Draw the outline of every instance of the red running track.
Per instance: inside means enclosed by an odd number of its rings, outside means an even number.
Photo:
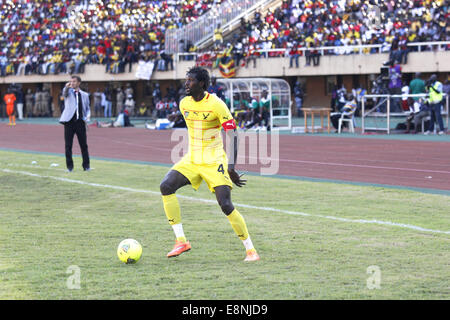
[[[240,147],[240,155],[247,155],[238,159],[237,171],[246,171],[261,172],[262,168],[274,170],[278,168],[276,174],[283,175],[388,185],[445,190],[450,190],[450,142],[422,141],[365,138],[335,137],[328,137],[309,135],[296,136],[292,135],[279,135],[278,163],[274,160],[269,164],[262,162],[276,155],[275,147],[268,151],[269,157],[262,157],[257,154],[249,156],[250,150]],[[89,127],[88,136],[89,150],[91,157],[100,157],[171,164],[172,149],[180,146],[179,134],[186,134],[186,130],[177,130],[176,138],[171,140],[173,131],[159,131],[136,128],[105,128]],[[0,148],[64,154],[63,126],[59,125],[48,125],[20,123],[12,128],[5,123],[0,123]],[[73,154],[80,154],[78,143],[74,141]],[[261,148],[261,144],[256,141],[251,144]],[[249,134],[249,139],[255,138],[255,134]]]

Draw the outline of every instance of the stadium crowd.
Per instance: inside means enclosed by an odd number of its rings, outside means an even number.
[[[17,74],[82,73],[86,64],[104,64],[106,72],[119,73],[131,70],[131,65],[141,59],[158,61],[154,67],[162,71],[173,68],[173,58],[164,51],[164,34],[167,29],[180,27],[194,20],[209,10],[213,4],[220,4],[222,0],[175,1],[171,0],[100,1],[86,0],[45,1],[11,0],[0,3],[0,62],[1,76]],[[231,51],[238,65],[251,62],[256,66],[256,58],[260,56],[290,56],[291,67],[298,67],[298,57],[304,54],[308,64],[319,65],[320,54],[316,47],[334,46],[343,48],[325,50],[322,54],[350,54],[356,50],[346,46],[376,44],[382,46],[382,51],[391,53],[405,63],[408,51],[416,48],[406,46],[407,42],[448,41],[448,7],[444,0],[402,0],[398,1],[340,0],[325,1],[295,0],[284,0],[279,8],[264,13],[256,12],[251,21],[242,20],[241,27],[230,39],[221,42],[224,49]],[[381,20],[376,20],[371,14],[369,3],[375,3],[380,7]],[[186,40],[187,52],[196,52],[196,48]],[[363,53],[377,52],[376,48],[364,48]],[[282,49],[269,52],[260,52],[268,49]]]
[[[179,27],[195,19],[207,11],[213,2],[220,4],[220,0],[183,1],[141,0],[131,1],[117,0],[91,1],[85,0],[45,1],[12,0],[0,2],[0,43],[1,47],[0,56],[1,76],[16,74],[82,73],[85,64],[98,63],[105,65],[106,71],[116,73],[125,71],[126,66],[138,61],[138,59],[171,59],[164,54],[164,33],[166,29]]]
[[[252,60],[255,67],[255,57],[264,56],[290,56],[290,67],[299,67],[299,57],[304,55],[306,59],[306,66],[319,64],[321,54],[330,55],[359,53],[361,49],[349,47],[359,45],[378,45],[371,47],[367,46],[362,49],[362,53],[390,52],[390,60],[396,60],[402,63],[407,63],[407,55],[409,51],[417,50],[417,47],[408,47],[406,43],[415,42],[448,41],[449,37],[447,22],[448,18],[448,7],[444,0],[409,0],[395,1],[341,0],[324,1],[284,0],[281,6],[273,11],[269,10],[264,14],[257,12],[251,20],[247,21],[242,19],[239,32],[235,33],[229,43],[224,42],[225,47],[218,57],[225,55],[228,49],[231,53],[238,66],[248,64]],[[318,47],[339,47],[319,51]],[[427,46],[420,50],[433,50],[434,46]],[[376,3],[379,10],[375,10],[371,3]],[[230,42],[234,48],[229,48]]]

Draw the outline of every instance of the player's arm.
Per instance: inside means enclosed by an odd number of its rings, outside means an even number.
[[[222,100],[219,100],[218,104],[216,105],[217,115],[224,130],[225,130],[227,137],[227,141],[231,141],[231,150],[229,150],[231,153],[228,160],[228,172],[231,180],[236,186],[241,187],[246,184],[246,180],[242,179],[241,178],[243,174],[239,175],[235,169],[235,165],[237,160],[238,148],[238,135],[236,123],[227,106]]]
[[[228,171],[230,178],[235,185],[239,187],[241,187],[245,185],[247,180],[241,179],[243,175],[242,173],[241,175],[235,171],[235,164],[237,160],[238,150],[238,133],[235,127],[234,129],[232,129],[226,130],[227,138],[228,141],[231,141],[232,157],[229,161],[228,166]],[[230,119],[233,121],[234,123],[234,119]]]

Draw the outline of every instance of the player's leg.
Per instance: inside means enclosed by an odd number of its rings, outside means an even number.
[[[244,219],[237,209],[234,206],[231,200],[231,188],[226,185],[214,187],[217,201],[223,212],[227,217],[233,229],[238,236],[242,241],[246,250],[246,256],[245,261],[254,261],[259,260],[259,256],[256,251],[250,238],[246,224]]]
[[[170,170],[166,175],[162,181],[160,185],[160,189],[162,196],[163,203],[165,212],[169,222],[173,226],[181,223],[181,213],[179,203],[175,194],[178,189],[186,185],[190,184],[190,182],[184,175],[179,172],[175,170]],[[177,240],[179,238],[176,231],[174,230],[177,236]],[[182,237],[185,239],[183,233]]]
[[[169,223],[172,227],[176,237],[176,242],[173,250],[168,253],[166,257],[174,257],[191,249],[190,243],[186,240],[181,221],[181,212],[179,203],[175,193],[178,189],[186,185],[190,184],[190,181],[181,173],[175,170],[170,170],[163,179],[160,185],[160,189],[165,213]]]

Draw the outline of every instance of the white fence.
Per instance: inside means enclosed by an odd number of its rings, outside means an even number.
[[[362,114],[361,118],[362,124],[362,131],[363,135],[366,131],[384,131],[389,135],[391,131],[391,121],[393,117],[405,117],[410,113],[407,111],[398,113],[391,112],[391,99],[399,99],[411,97],[428,98],[428,94],[416,94],[400,95],[378,94],[372,95],[364,95],[361,102],[361,108]],[[448,131],[449,117],[449,96],[445,94],[444,95],[445,102],[442,114],[443,118],[445,116],[446,127]],[[369,117],[377,118],[383,120],[381,126],[377,127],[368,127],[366,123]],[[366,110],[366,99],[374,99],[374,104],[371,109]],[[385,104],[386,106],[386,112],[379,112],[380,107]]]

